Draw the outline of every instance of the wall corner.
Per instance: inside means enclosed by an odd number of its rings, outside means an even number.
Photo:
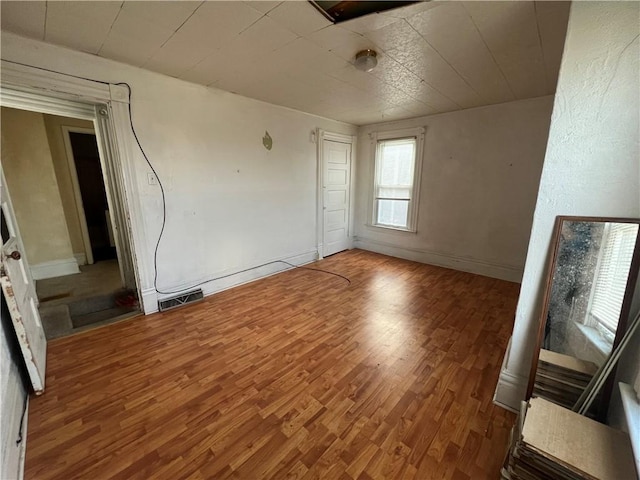
[[[520,411],[520,402],[525,399],[528,381],[528,378],[521,375],[512,373],[507,367],[510,351],[512,338],[510,338],[504,357],[498,381],[496,387],[493,399],[493,403],[501,407],[516,413]]]

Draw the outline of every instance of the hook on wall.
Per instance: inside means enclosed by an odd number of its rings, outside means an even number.
[[[262,140],[264,146],[267,150],[271,150],[273,145],[273,141],[271,136],[269,135],[268,131],[265,131],[265,134]]]

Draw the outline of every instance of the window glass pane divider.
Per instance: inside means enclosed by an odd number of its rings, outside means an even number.
[[[411,198],[405,198],[387,197],[375,197],[376,200],[381,200],[400,201],[411,201]]]

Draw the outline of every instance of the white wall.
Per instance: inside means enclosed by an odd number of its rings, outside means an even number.
[[[129,82],[133,91],[133,118],[138,135],[166,190],[167,210],[167,226],[158,254],[158,287],[167,290],[188,286],[211,277],[230,273],[276,259],[308,261],[316,257],[316,146],[311,140],[311,132],[317,128],[352,135],[356,133],[355,127],[186,82],[85,54],[2,33],[2,58],[108,82]],[[146,272],[141,280],[145,298],[145,311],[149,311],[155,302],[153,291],[153,254],[162,219],[161,199],[158,186],[147,184],[147,175],[150,171],[137,149],[129,160],[135,165],[136,198],[140,209],[135,215],[142,220],[133,227],[142,230],[143,244],[135,246],[138,261]],[[281,268],[272,267],[206,286],[205,292],[210,292]],[[273,139],[273,149],[269,152],[261,144],[266,130]]]
[[[546,153],[510,350],[503,366],[495,397],[496,402],[515,408],[524,397],[539,320],[540,310],[554,220],[557,215],[640,217],[640,161],[639,140],[640,90],[639,57],[640,4],[636,2],[573,2],[571,10]]]
[[[3,107],[1,115],[2,155],[2,164],[8,186],[11,193],[16,216],[34,279],[39,279],[79,272],[73,253],[62,204],[42,114]]]
[[[548,96],[408,120],[364,127],[359,132],[357,176],[356,246],[409,259],[518,282],[521,280],[537,190],[547,138],[553,98]],[[417,233],[400,232],[368,226],[371,222],[372,189],[375,146],[368,137],[370,132],[418,127],[426,127],[418,218]]]
[[[26,420],[23,426],[23,440],[20,445],[16,443],[20,430],[20,424],[26,392],[18,368],[18,362],[15,360],[20,353],[17,347],[17,341],[11,326],[11,322],[3,298],[2,305],[2,324],[0,328],[0,424],[2,428],[0,432],[0,479],[13,480],[21,477],[22,465],[24,458],[24,449],[26,442]],[[9,337],[13,334],[13,339]]]

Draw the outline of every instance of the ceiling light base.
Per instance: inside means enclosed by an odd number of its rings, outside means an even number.
[[[371,49],[367,49],[361,51],[357,53],[355,57],[354,66],[359,70],[365,72],[369,72],[375,68],[377,64],[377,52]]]

